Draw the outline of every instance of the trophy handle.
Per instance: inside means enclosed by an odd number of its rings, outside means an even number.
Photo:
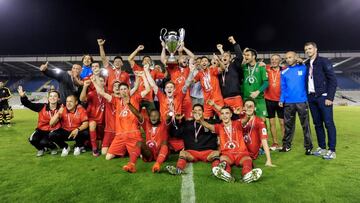
[[[179,41],[183,42],[185,37],[185,29],[184,28],[180,28],[179,31]]]
[[[162,28],[160,32],[160,41],[164,42],[164,37],[167,33],[167,29],[166,28]]]

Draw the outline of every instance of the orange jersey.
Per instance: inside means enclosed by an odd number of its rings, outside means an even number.
[[[97,121],[95,122],[98,124],[103,124],[104,120],[105,102],[105,98],[104,98],[97,94],[96,90],[88,92],[87,97],[87,104],[88,102],[87,112],[89,120]]]
[[[164,73],[156,69],[152,70],[151,69],[150,73],[153,79],[155,80],[159,79],[163,79],[164,77]],[[144,82],[143,82],[142,78],[140,78],[140,82],[139,87],[136,92],[139,96],[142,91],[145,90]],[[153,101],[153,90],[152,90],[142,99],[148,101]],[[144,68],[140,66],[135,63],[134,67],[133,65],[133,70],[136,71],[144,71]]]
[[[242,129],[242,125],[240,120],[235,120],[237,121],[232,121],[232,122],[231,126],[227,127],[225,127],[223,123],[219,124],[215,124],[215,133],[219,136],[220,142],[220,148],[221,152],[225,152],[229,151],[234,152],[241,152],[239,153],[245,152],[247,153],[248,151],[244,141]]]
[[[261,118],[255,116],[252,120],[248,121],[248,123],[243,127],[244,139],[246,145],[251,157],[254,159],[256,159],[259,153],[259,149],[260,149],[262,143],[261,142],[262,139],[268,139],[268,136],[265,124]]]
[[[88,121],[88,116],[86,111],[81,105],[77,105],[75,108],[74,112],[69,112],[66,107],[60,117],[61,122],[61,126],[64,130],[68,131],[72,131],[77,128],[81,126],[83,122]]]
[[[220,88],[218,78],[219,71],[217,67],[212,67],[214,68],[207,68],[206,70],[202,70],[198,72],[198,73],[194,78],[195,82],[200,81],[203,92],[205,102],[206,101],[210,99],[214,100],[215,102],[219,101],[223,101],[223,99]]]
[[[167,70],[170,76],[171,81],[174,82],[176,91],[176,93],[181,93],[182,91],[182,89],[185,84],[185,82],[189,75],[190,71],[191,70],[187,67],[182,68],[177,65],[179,64],[167,64]],[[189,88],[187,94],[189,94]]]
[[[281,73],[281,69],[276,70],[270,67],[271,66],[266,66],[266,70],[268,75],[268,79],[269,85],[267,89],[264,92],[265,99],[273,101],[278,101],[280,100],[281,88],[280,83],[281,79],[280,78]]]
[[[165,121],[167,116],[169,112],[173,112],[174,115],[179,114],[181,114],[181,109],[182,103],[184,96],[185,95],[181,93],[180,95],[176,94],[174,94],[173,99],[169,99],[162,91],[158,90],[157,93],[158,100],[160,105],[160,115],[162,119],[160,120]]]
[[[115,121],[115,129],[116,135],[127,133],[138,132],[139,130],[139,122],[137,118],[130,110],[127,104],[125,104],[121,98],[115,97],[113,95],[111,102],[115,107],[116,108]],[[131,97],[130,101],[133,106],[137,109],[139,109],[141,97],[139,94],[136,94]]]
[[[159,125],[158,123],[158,126],[153,126],[148,118],[145,118],[144,122],[142,125],[143,128],[146,134],[146,145],[150,148],[154,148],[159,149],[162,143],[168,139],[168,129],[165,121],[161,121]]]
[[[108,74],[106,82],[107,89],[109,93],[112,93],[113,91],[113,84],[116,80],[117,81],[128,84],[130,87],[130,77],[128,73],[124,71],[113,68],[112,67],[111,65],[108,65],[108,67],[106,67]]]

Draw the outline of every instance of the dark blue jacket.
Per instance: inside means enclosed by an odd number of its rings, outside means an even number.
[[[327,93],[326,98],[332,101],[334,100],[334,98],[337,86],[337,81],[331,61],[326,58],[318,56],[314,59],[313,66],[313,77],[314,81],[315,93],[316,97],[322,96],[322,95]],[[308,88],[308,77],[309,71],[308,71],[307,70],[306,84],[306,88]],[[309,70],[310,66],[310,60],[306,61],[306,65],[308,69]]]

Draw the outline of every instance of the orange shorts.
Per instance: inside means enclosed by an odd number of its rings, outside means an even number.
[[[243,106],[243,101],[241,96],[239,96],[241,95],[232,97],[224,98],[224,104],[231,107],[233,111],[237,109],[237,108],[241,108],[242,110]]]
[[[187,152],[194,158],[193,162],[201,161],[204,162],[208,162],[208,159],[207,159],[209,155],[213,152],[215,151],[213,150],[206,150],[202,151],[192,150],[184,150]]]
[[[130,133],[125,133],[117,134],[114,139],[109,148],[108,153],[111,154],[120,156],[124,156],[128,151],[128,154],[132,154],[130,153],[136,151],[136,148],[138,148],[137,144],[138,142],[142,142],[142,139],[140,131],[135,131]]]
[[[176,152],[177,152],[183,149],[184,147],[184,143],[183,139],[173,137],[169,137],[168,141],[169,147],[172,150]]]
[[[249,154],[246,150],[246,152],[242,152],[230,150],[223,152],[221,152],[221,156],[227,156],[231,162],[231,165],[234,165],[239,166],[240,165],[240,161],[245,157],[250,155]]]

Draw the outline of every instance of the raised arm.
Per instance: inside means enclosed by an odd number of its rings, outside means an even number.
[[[139,72],[139,76],[142,78],[144,85],[145,89],[140,93],[142,98],[144,98],[150,91],[151,90],[150,87],[147,77],[146,75],[145,77],[145,72],[141,71],[143,72]],[[149,69],[148,68],[147,64],[145,69]],[[150,77],[151,79],[151,76]]]
[[[194,82],[194,78],[196,74],[195,71],[196,73],[195,68],[196,70],[195,63],[194,65],[195,60],[191,58],[189,61],[190,74],[189,75],[185,82],[185,84],[182,89],[182,92],[185,94],[190,85]]]
[[[221,55],[223,55],[224,54],[223,45],[221,44],[217,44],[216,46]]]
[[[154,91],[155,96],[156,95],[158,91],[158,86],[157,86],[155,81],[154,80],[151,75],[148,67],[146,65],[144,68],[145,75],[148,82],[150,86]]]
[[[185,52],[190,58],[195,59],[195,55],[188,49],[185,47],[184,43],[182,43],[182,47]]]
[[[143,45],[139,45],[130,55],[128,58],[128,60],[130,64],[130,65],[132,69],[135,64],[135,57],[138,53],[139,52],[143,50],[144,48],[144,46]]]
[[[25,93],[25,91],[23,91],[23,87],[21,86],[19,86],[18,89],[17,88],[21,101],[22,105],[23,105],[31,110],[36,112],[40,112],[44,106],[44,104],[40,103],[32,103],[27,97]]]
[[[105,40],[101,39],[97,39],[97,43],[98,41],[100,55],[103,65],[105,68],[108,67],[109,63],[109,61],[107,57],[106,56],[104,48]]]
[[[112,96],[104,91],[104,88],[101,87],[97,84],[96,79],[93,75],[91,78],[91,80],[98,94],[103,97],[109,102],[111,102],[112,98]]]
[[[140,84],[140,80],[138,76],[135,74],[135,79],[133,88],[130,90],[130,96],[132,96],[137,90]]]
[[[206,101],[208,105],[209,104],[211,106],[212,106],[217,110],[220,112],[220,111],[222,107],[222,106],[217,105],[213,100],[210,99]]]
[[[165,42],[161,42],[162,48],[160,59],[164,66],[165,65],[166,67],[167,61],[166,53],[166,49],[165,46],[166,48]]]
[[[84,80],[84,85],[81,92],[79,99],[81,102],[87,102],[87,90],[91,83],[91,80],[86,80],[85,82]]]

